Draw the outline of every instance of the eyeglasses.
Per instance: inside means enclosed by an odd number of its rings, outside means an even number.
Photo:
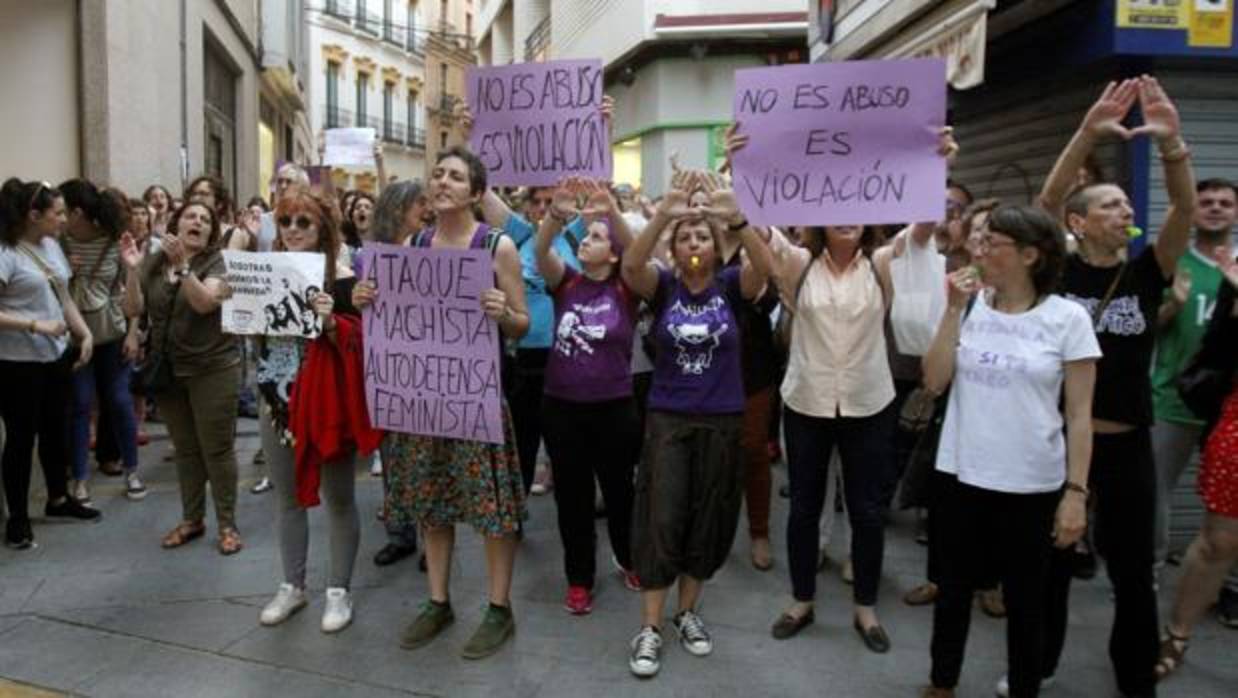
[[[295,222],[295,227],[304,230],[309,230],[315,225],[315,221],[306,215],[301,215],[294,218],[287,215],[278,217],[277,222],[280,228],[291,228]]]
[[[1017,247],[1019,243],[1012,240],[997,238],[990,234],[980,235],[977,245],[980,250],[987,251],[998,247],[1007,246]]]

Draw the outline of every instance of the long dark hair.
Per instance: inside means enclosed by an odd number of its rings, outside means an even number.
[[[22,233],[25,228],[28,215],[32,211],[43,213],[52,207],[57,199],[63,197],[59,190],[42,181],[23,182],[16,177],[6,180],[0,190],[0,242],[10,247],[15,246],[20,239]]]
[[[88,180],[78,178],[68,180],[60,184],[58,188],[64,197],[67,208],[81,210],[86,217],[110,239],[118,239],[128,223],[128,212],[127,197],[102,190]]]
[[[801,237],[801,245],[810,251],[812,258],[817,258],[824,252],[827,246],[827,237],[826,226],[803,226]],[[864,226],[861,235],[858,252],[869,258],[877,246],[879,234],[873,226]]]
[[[357,248],[364,244],[354,220],[355,209],[360,201],[368,199],[373,207],[376,203],[374,199],[369,193],[358,191],[352,196],[344,213],[344,219],[340,229],[345,243],[351,247]],[[370,225],[373,226],[373,220]]]

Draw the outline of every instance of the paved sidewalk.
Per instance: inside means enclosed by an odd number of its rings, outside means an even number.
[[[914,696],[927,677],[931,609],[904,607],[900,595],[920,581],[925,551],[911,541],[911,524],[904,518],[889,529],[880,611],[894,646],[888,655],[867,653],[850,627],[849,592],[834,566],[823,573],[816,624],[788,642],[772,640],[768,627],[790,598],[782,535],[787,502],[776,498],[773,510],[777,564],[771,573],[757,572],[748,562],[746,535],[741,531],[730,564],[706,588],[701,611],[716,639],[714,656],[699,660],[668,641],[660,676],[647,682],[632,678],[627,667],[627,644],[638,625],[639,601],[613,574],[600,577],[592,616],[571,617],[562,608],[564,585],[552,497],[533,497],[529,525],[517,562],[512,600],[518,628],[514,641],[497,655],[478,662],[462,661],[457,653],[480,618],[486,585],[480,541],[471,531],[460,530],[451,586],[458,622],[432,645],[412,653],[400,650],[396,638],[428,591],[413,557],[391,568],[376,568],[370,558],[385,541],[381,525],[373,518],[382,493],[379,481],[357,470],[363,541],[354,577],[355,619],[352,627],[333,637],[320,633],[326,533],[322,512],[311,513],[311,605],[280,628],[260,628],[256,615],[279,581],[271,496],[247,492],[258,472],[249,463],[257,443],[254,422],[244,420],[239,445],[243,471],[238,520],[247,548],[233,559],[215,553],[213,521],[207,537],[175,551],[161,551],[158,538],[177,521],[180,507],[172,464],[162,459],[168,445],[162,438],[141,450],[150,495],[141,503],[124,500],[120,480],[96,475],[93,491],[104,516],[99,524],[34,523],[38,550],[19,553],[0,548],[0,695],[24,695],[22,685],[73,694],[132,698],[142,696],[495,696],[692,696]],[[1057,685],[1047,696],[1115,696],[1105,647],[1112,609],[1104,576],[1074,586],[1068,643]],[[1237,634],[1208,619],[1198,630],[1185,668],[1162,688],[1161,696],[1233,696],[1238,689]],[[961,696],[991,696],[993,683],[1003,673],[1004,625],[975,612]],[[609,569],[605,527],[599,522],[599,569]],[[1162,590],[1162,607],[1169,605],[1171,589]]]

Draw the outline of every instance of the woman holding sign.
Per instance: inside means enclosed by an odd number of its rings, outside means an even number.
[[[737,530],[742,493],[741,428],[745,402],[740,363],[740,332],[736,318],[736,306],[756,297],[765,285],[770,264],[768,246],[739,210],[733,192],[703,173],[679,172],[642,234],[625,253],[622,265],[623,281],[638,295],[649,301],[657,318],[652,333],[657,346],[641,464],[638,469],[632,531],[633,566],[643,586],[642,628],[631,641],[630,670],[639,677],[653,676],[660,670],[663,610],[671,585],[679,584],[678,610],[672,621],[684,648],[696,657],[712,653],[712,640],[695,608],[703,585],[725,561]],[[723,267],[722,247],[710,218],[738,233],[749,262],[741,267]],[[651,261],[651,254],[664,233],[669,233],[673,272]],[[688,194],[699,186],[709,194],[710,206],[692,209]]]
[[[351,444],[342,458],[329,463],[306,462],[298,457],[290,407],[295,385],[317,365],[309,360],[313,344],[326,342],[334,346],[329,355],[343,355],[347,346],[359,346],[359,315],[350,302],[355,279],[350,269],[336,265],[341,242],[329,201],[300,188],[280,199],[275,212],[278,235],[273,246],[276,252],[318,252],[324,257],[324,289],[311,300],[321,323],[322,334],[314,340],[297,337],[262,337],[258,345],[257,382],[264,406],[259,422],[262,446],[276,494],[278,532],[284,578],[274,598],[262,610],[259,621],[264,625],[278,625],[306,605],[306,568],[308,553],[308,518],[305,506],[313,501],[315,472],[320,479],[329,521],[329,561],[325,608],[320,629],[328,634],[345,628],[352,620],[350,581],[360,541],[360,526],[355,497],[355,444]],[[315,411],[341,415],[348,407],[340,402],[364,403],[361,383],[344,385],[345,394],[324,392],[312,396]]]
[[[564,607],[577,616],[591,612],[595,570],[594,485],[595,475],[606,505],[610,543],[627,588],[639,591],[640,584],[632,569],[629,539],[633,495],[632,473],[639,436],[630,367],[638,299],[617,273],[623,249],[631,245],[632,234],[606,186],[595,181],[569,178],[559,185],[539,228],[535,251],[539,270],[554,300],[554,338],[546,369],[542,424],[554,478],[554,494],[569,586]],[[576,207],[578,193],[588,198],[583,215],[588,230],[577,251],[581,271],[574,270],[553,249],[554,238],[563,232],[567,222],[583,214]]]
[[[151,354],[147,361],[145,386],[155,399],[174,445],[183,511],[182,521],[162,538],[163,548],[179,547],[204,534],[206,488],[209,482],[219,529],[218,551],[225,556],[237,553],[244,547],[235,521],[237,466],[234,442],[241,368],[237,338],[222,332],[221,303],[229,292],[220,246],[220,223],[213,209],[198,201],[191,201],[173,213],[160,250],[147,256],[128,233],[120,238],[120,255],[126,269],[126,313],[133,318],[146,311],[150,320]]]
[[[502,407],[503,444],[394,433],[386,434],[384,466],[389,483],[388,514],[398,524],[418,523],[424,533],[431,595],[416,619],[402,633],[401,646],[409,650],[426,645],[455,620],[449,596],[449,578],[456,523],[470,523],[485,539],[485,553],[489,583],[489,600],[481,624],[460,653],[466,659],[479,659],[497,652],[516,630],[510,604],[510,586],[519,529],[526,514],[523,487],[507,403]],[[510,240],[476,220],[473,211],[487,191],[486,167],[476,156],[461,146],[440,151],[427,190],[439,224],[410,240],[414,246],[447,249],[489,249],[492,256],[495,287],[485,291],[480,298],[481,308],[507,338],[518,338],[526,332],[529,324],[518,253]],[[357,282],[353,296],[354,306],[364,308],[378,296],[374,282]]]

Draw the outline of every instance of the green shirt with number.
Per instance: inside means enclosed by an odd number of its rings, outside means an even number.
[[[1180,258],[1177,268],[1179,274],[1184,270],[1191,276],[1191,286],[1185,303],[1168,326],[1158,336],[1151,376],[1155,416],[1157,420],[1193,425],[1204,424],[1183,403],[1176,390],[1176,380],[1198,350],[1214,308],[1219,287],[1223,277],[1215,262],[1203,256],[1193,246]],[[1165,293],[1172,293],[1172,288]]]

